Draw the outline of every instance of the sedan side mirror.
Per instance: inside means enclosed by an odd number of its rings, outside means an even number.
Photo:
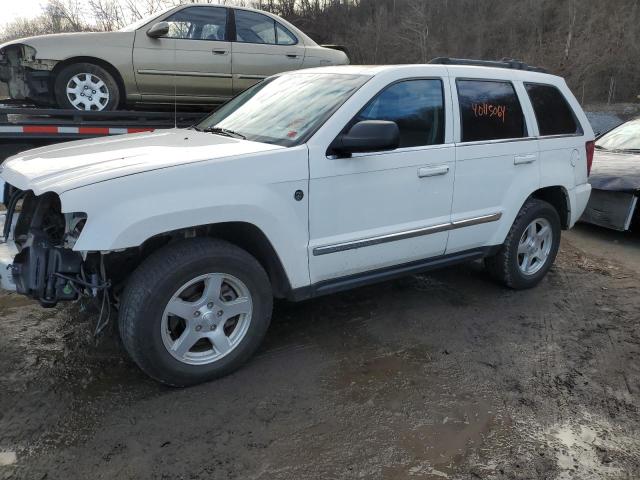
[[[155,24],[146,32],[148,37],[154,38],[158,38],[168,34],[169,32],[169,22],[159,22]]]
[[[359,152],[371,152],[391,150],[398,148],[400,141],[400,136],[399,129],[396,123],[392,121],[376,120],[367,120],[359,122],[352,126],[348,133],[338,135],[329,148],[329,152],[340,155],[348,155]]]

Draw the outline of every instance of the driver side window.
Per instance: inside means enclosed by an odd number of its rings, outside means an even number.
[[[358,114],[351,124],[366,120],[382,120],[393,121],[398,125],[400,133],[400,143],[399,148],[443,144],[445,131],[444,114],[443,83],[438,79],[416,79],[414,80],[406,80],[390,85],[383,90]]]
[[[165,20],[169,25],[169,33],[163,38],[217,41],[226,41],[226,30],[227,12],[226,8],[216,7],[187,7],[173,14]]]

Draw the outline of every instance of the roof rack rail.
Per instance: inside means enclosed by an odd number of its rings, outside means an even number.
[[[548,71],[540,67],[531,66],[521,61],[509,58],[503,58],[498,61],[467,59],[444,57],[438,57],[429,61],[430,64],[457,65],[480,66],[499,68],[503,68],[530,71],[542,73],[548,73]]]

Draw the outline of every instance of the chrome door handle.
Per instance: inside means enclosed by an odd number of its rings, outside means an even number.
[[[532,163],[537,159],[537,155],[533,154],[529,154],[525,155],[516,155],[514,158],[514,165],[524,164],[528,164]]]
[[[217,55],[226,55],[227,53],[227,51],[225,50],[212,50],[213,53]]]
[[[444,166],[430,167],[424,167],[418,168],[417,174],[419,178],[438,176],[447,174],[449,171],[449,166],[445,165]]]

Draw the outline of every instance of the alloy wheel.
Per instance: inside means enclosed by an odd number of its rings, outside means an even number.
[[[534,275],[541,269],[548,259],[552,247],[553,239],[552,227],[549,221],[544,218],[537,218],[530,223],[522,234],[518,247],[517,258],[519,270],[526,275]]]
[[[246,285],[240,280],[232,275],[221,273],[210,273],[196,278],[182,285],[171,298],[165,308],[161,324],[163,343],[169,353],[180,362],[192,365],[203,365],[215,362],[232,352],[242,341],[246,335],[250,325],[253,307],[252,297]]]

